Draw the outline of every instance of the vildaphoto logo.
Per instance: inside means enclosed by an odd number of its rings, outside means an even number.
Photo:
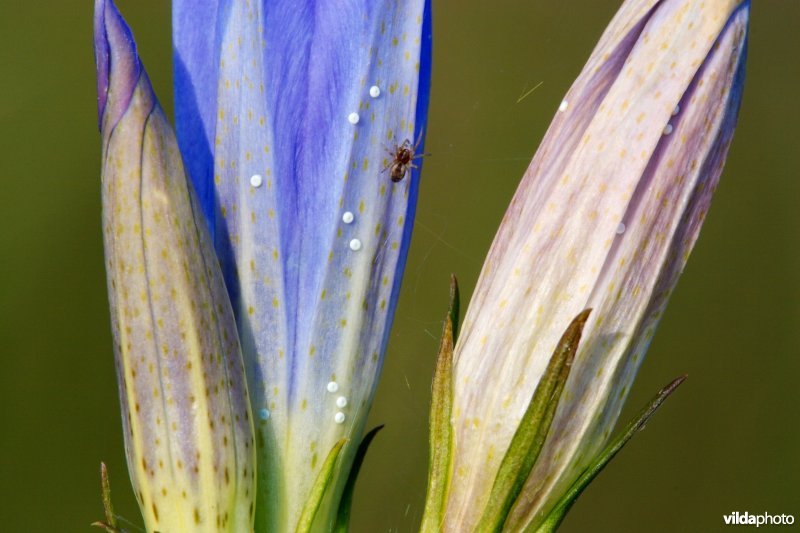
[[[762,514],[752,514],[747,512],[741,513],[736,511],[727,515],[723,515],[723,520],[726,525],[754,525],[758,527],[766,525],[792,525],[796,522],[794,516],[790,514],[782,514],[772,515],[766,512]]]

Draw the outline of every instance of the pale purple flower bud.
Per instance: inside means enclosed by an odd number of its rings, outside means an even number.
[[[444,525],[446,531],[469,531],[477,524],[503,456],[560,336],[575,316],[588,307],[593,309],[546,443],[504,527],[517,531],[536,524],[606,442],[670,294],[694,244],[720,174],[736,123],[743,81],[749,2],[738,0],[629,0],[623,4],[559,109],[508,210],[485,263],[455,351],[454,412],[454,467]]]
[[[255,491],[255,445],[245,378],[234,316],[205,223],[185,173],[175,137],[158,103],[139,60],[130,32],[111,0],[98,0],[95,5],[95,43],[103,159],[102,176],[103,223],[110,306],[128,466],[147,531],[252,531]]]

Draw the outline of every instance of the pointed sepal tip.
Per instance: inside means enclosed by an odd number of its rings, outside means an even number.
[[[687,379],[688,375],[684,374],[675,379],[661,389],[641,411],[638,416],[630,421],[623,432],[616,437],[598,454],[593,463],[585,469],[581,475],[562,497],[540,526],[526,528],[525,531],[542,533],[555,531],[561,523],[572,506],[584,490],[635,434],[644,429],[647,423],[667,398]]]
[[[576,353],[578,348],[583,330],[592,309],[586,309],[574,318],[560,339],[555,350],[512,439],[498,470],[478,527],[478,531],[501,531],[511,510],[520,494],[530,473],[535,465],[547,437]]]

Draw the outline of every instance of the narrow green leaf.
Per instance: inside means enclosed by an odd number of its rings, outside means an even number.
[[[591,310],[587,309],[580,313],[571,323],[561,338],[555,350],[512,439],[498,470],[488,501],[477,528],[479,532],[497,532],[501,531],[511,508],[518,497],[530,472],[535,464],[547,436],[576,352],[578,347],[583,329]]]
[[[679,377],[660,390],[645,408],[627,426],[625,430],[605,447],[596,458],[594,463],[587,468],[561,499],[542,524],[537,527],[531,527],[525,531],[544,533],[555,531],[579,496],[587,486],[637,432],[643,429],[648,421],[662,404],[688,376],[684,375]]]
[[[451,275],[450,298],[449,309],[445,321],[433,378],[429,441],[430,451],[427,494],[420,533],[439,533],[442,521],[451,475],[452,449],[452,435],[451,418],[453,395],[453,357],[455,333],[457,326],[459,311],[459,293],[456,277]]]
[[[348,439],[341,439],[333,447],[326,458],[312,488],[301,515],[296,528],[296,533],[306,533],[310,531],[315,517],[327,490],[333,477],[334,469],[341,450]]]
[[[113,506],[111,499],[111,493],[109,477],[105,463],[101,462],[101,489],[105,515],[107,523],[112,527],[116,528],[117,526],[116,520],[114,515]]]
[[[452,325],[452,336],[454,345],[458,338],[459,326],[460,300],[459,288],[456,276],[451,274],[448,314]]]
[[[106,464],[101,461],[101,489],[105,518],[105,522],[97,521],[92,523],[91,526],[100,527],[110,533],[119,533],[123,530],[118,529],[117,521],[115,516],[111,499],[111,495],[110,484]]]
[[[355,456],[340,502],[335,525],[333,529],[334,533],[347,533],[349,529],[350,516],[351,512],[354,490],[358,475],[369,447],[376,434],[385,426],[381,425],[374,428],[365,435],[360,444]]]

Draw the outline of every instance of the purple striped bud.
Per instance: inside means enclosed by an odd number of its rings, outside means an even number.
[[[743,82],[749,2],[738,0],[630,0],[624,3],[561,105],[508,210],[485,263],[455,351],[453,477],[445,512],[445,531],[471,531],[479,520],[501,460],[563,331],[583,309],[593,309],[544,447],[504,526],[515,532],[535,526],[607,441],[667,301],[694,244],[720,175],[736,122]]]
[[[236,326],[223,280],[203,218],[186,175],[176,140],[140,63],[130,31],[110,0],[98,0],[95,5],[95,45],[98,79],[98,96],[102,141],[102,190],[104,237],[110,305],[127,456],[130,474],[148,531],[249,531],[253,528],[255,488],[255,448],[252,422]]]

